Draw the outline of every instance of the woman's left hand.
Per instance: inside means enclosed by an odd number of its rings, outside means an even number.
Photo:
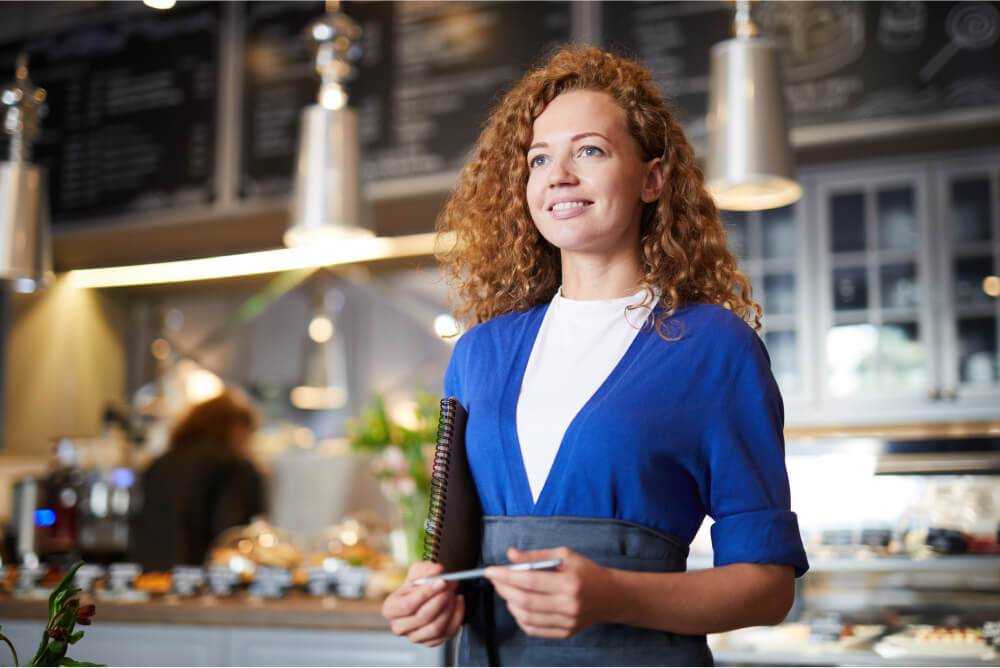
[[[596,623],[608,621],[614,604],[613,587],[610,581],[610,571],[565,547],[553,549],[522,551],[510,547],[507,555],[513,563],[554,559],[560,559],[561,563],[556,571],[513,571],[500,566],[487,568],[486,575],[499,595],[506,600],[509,610],[518,624],[527,635],[545,638],[567,638]]]

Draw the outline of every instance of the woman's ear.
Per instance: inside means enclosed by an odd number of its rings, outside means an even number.
[[[662,158],[657,157],[646,163],[646,172],[641,193],[641,200],[645,203],[651,203],[658,200],[664,186],[665,176],[663,167]]]

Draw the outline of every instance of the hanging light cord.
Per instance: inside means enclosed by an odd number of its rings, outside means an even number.
[[[750,0],[737,0],[736,5],[736,11],[734,25],[734,30],[736,38],[748,38],[755,37],[758,33],[757,29],[752,20],[750,9]]]

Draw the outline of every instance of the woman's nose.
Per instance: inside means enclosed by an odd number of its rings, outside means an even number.
[[[567,159],[554,160],[548,175],[548,184],[553,187],[563,185],[572,185],[577,183],[577,179],[570,163]]]

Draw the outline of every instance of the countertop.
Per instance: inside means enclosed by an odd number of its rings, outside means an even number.
[[[331,597],[321,598],[293,594],[283,599],[264,599],[243,595],[221,598],[206,596],[191,597],[159,596],[143,602],[96,600],[97,613],[93,623],[112,622],[121,623],[243,627],[254,627],[296,629],[357,630],[383,631],[389,629],[388,623],[381,615],[381,601],[340,599]],[[43,599],[26,599],[0,594],[0,620],[45,620],[47,616],[47,602]]]

